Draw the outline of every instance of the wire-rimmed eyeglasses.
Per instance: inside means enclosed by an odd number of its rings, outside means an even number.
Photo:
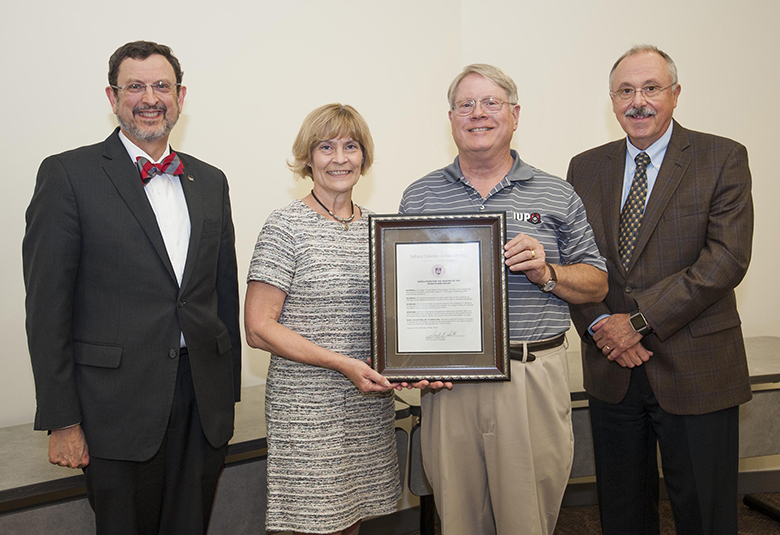
[[[468,116],[472,114],[477,107],[477,103],[481,104],[483,109],[486,113],[493,114],[500,112],[505,104],[515,105],[516,104],[491,97],[487,97],[479,100],[470,99],[459,101],[454,103],[452,110],[457,116]]]
[[[168,94],[176,87],[181,86],[180,82],[172,84],[164,81],[158,81],[150,84],[130,83],[125,86],[117,86],[111,85],[110,87],[119,90],[125,90],[130,93],[137,94],[146,92],[146,87],[151,87],[155,93],[162,94]]]
[[[660,96],[663,91],[678,84],[673,84],[663,87],[654,84],[650,84],[640,88],[626,87],[622,87],[615,91],[609,93],[611,97],[620,99],[621,100],[632,100],[637,92],[641,93],[646,100],[651,100]]]

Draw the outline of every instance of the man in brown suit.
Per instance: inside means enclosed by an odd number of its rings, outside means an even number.
[[[753,226],[751,179],[745,147],[731,140],[688,130],[671,119],[681,90],[672,58],[653,46],[637,46],[628,51],[614,65],[610,74],[610,91],[614,113],[628,137],[579,154],[571,160],[568,179],[583,200],[602,255],[608,259],[609,293],[602,303],[571,306],[573,320],[582,337],[584,380],[589,400],[602,528],[604,534],[659,534],[657,443],[660,447],[664,475],[678,534],[737,534],[738,405],[752,399],[745,352],[734,290],[742,279],[749,264]]]

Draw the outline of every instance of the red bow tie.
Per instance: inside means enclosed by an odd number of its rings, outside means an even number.
[[[139,156],[137,159],[137,163],[144,186],[155,176],[161,174],[179,175],[183,174],[183,165],[175,152],[171,152],[161,163],[157,164],[151,162],[147,159]]]

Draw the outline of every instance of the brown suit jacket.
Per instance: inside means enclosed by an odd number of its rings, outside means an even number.
[[[623,269],[618,252],[618,231],[627,142],[625,138],[587,151],[572,158],[567,177],[584,202],[600,251],[607,259],[610,291],[603,302],[571,306],[573,322],[582,335],[601,314],[624,313],[640,308],[655,332],[641,341],[654,354],[644,366],[654,393],[663,410],[675,414],[702,414],[736,406],[751,399],[747,363],[734,290],[745,275],[750,259],[753,224],[751,181],[746,148],[732,140],[685,129],[675,121],[672,136],[646,209],[628,270]],[[631,371],[607,360],[589,336],[584,334],[582,346],[585,390],[592,396],[609,403],[619,403],[627,392]]]

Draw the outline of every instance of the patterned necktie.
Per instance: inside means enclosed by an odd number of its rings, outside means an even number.
[[[623,207],[620,218],[619,237],[619,252],[623,266],[626,270],[630,261],[643,215],[647,193],[647,167],[651,160],[647,153],[642,152],[635,157],[636,168],[627,199]]]
[[[140,155],[137,159],[137,163],[144,186],[155,176],[161,174],[179,175],[183,174],[183,165],[175,152],[171,152],[161,163],[155,164]]]

